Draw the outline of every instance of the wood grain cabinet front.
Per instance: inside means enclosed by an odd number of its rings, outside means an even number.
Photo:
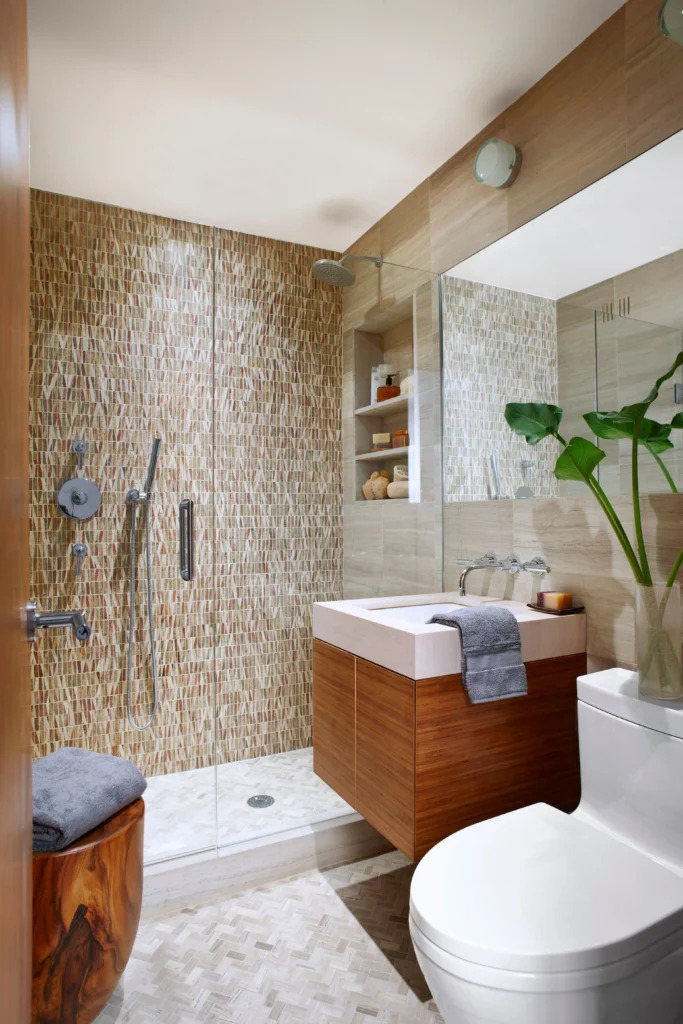
[[[348,803],[355,807],[355,744],[355,656],[336,648],[315,640],[313,655],[313,697],[314,771]]]
[[[433,845],[460,828],[535,802],[545,802],[569,813],[579,802],[580,786],[575,679],[586,671],[586,654],[527,663],[528,696],[481,705],[470,704],[460,674],[416,681],[315,640],[314,649],[314,770],[393,844],[413,860],[419,860]]]

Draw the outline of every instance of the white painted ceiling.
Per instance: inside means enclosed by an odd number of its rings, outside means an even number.
[[[683,192],[680,181],[683,164],[683,131],[670,138],[564,202],[459,264],[448,272],[451,276],[553,299],[558,299],[683,249]]]
[[[294,241],[343,250],[621,6],[618,0],[260,0],[30,0],[29,40],[32,185],[153,213]]]

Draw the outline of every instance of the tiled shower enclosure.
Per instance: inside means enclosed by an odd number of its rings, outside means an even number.
[[[32,294],[30,434],[32,595],[43,610],[83,607],[94,629],[84,647],[63,631],[48,631],[33,648],[34,755],[70,744],[131,758],[150,777],[167,776],[300,750],[311,745],[311,602],[341,597],[341,292],[314,280],[309,270],[314,259],[332,254],[311,248],[153,216],[43,192],[32,193]],[[151,523],[160,699],[158,715],[148,732],[137,733],[127,724],[125,710],[130,534],[126,490],[142,486],[153,437],[162,439]],[[103,507],[93,519],[80,524],[62,516],[55,501],[60,484],[77,473],[73,441],[87,442],[83,473],[102,487]],[[146,629],[144,548],[140,544],[134,670],[134,708],[140,722],[150,707],[151,677]],[[178,563],[178,504],[184,497],[195,501],[196,576],[190,584],[180,579]],[[200,841],[191,828],[180,852],[216,842],[223,818],[234,811],[213,779],[214,824]],[[79,577],[72,549],[76,542],[89,547]]]

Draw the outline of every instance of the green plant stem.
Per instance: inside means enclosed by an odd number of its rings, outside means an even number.
[[[672,477],[660,456],[650,449],[648,449],[660,467],[673,493],[678,493],[678,490]]]
[[[635,423],[632,442],[632,497],[636,538],[637,545],[644,585],[651,586],[652,582],[644,540],[641,513],[639,489],[639,474],[638,451],[640,428],[640,423]]]
[[[633,573],[637,585],[646,585],[643,573],[629,539],[617,514],[607,496],[595,478],[591,476],[587,482],[589,487],[612,526]]]
[[[676,580],[677,575],[683,562],[683,549],[681,549],[675,561],[672,569],[667,581],[667,587],[672,587]]]
[[[643,574],[630,541],[616,512],[603,489],[592,475],[585,481],[605,514],[613,529],[628,561],[636,581],[640,586],[644,584]],[[564,448],[568,446],[566,440],[556,431],[554,435]]]

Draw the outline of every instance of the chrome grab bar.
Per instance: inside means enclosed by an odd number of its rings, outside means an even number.
[[[189,499],[183,499],[179,506],[179,528],[180,576],[185,581],[191,581],[194,577],[194,502]]]

